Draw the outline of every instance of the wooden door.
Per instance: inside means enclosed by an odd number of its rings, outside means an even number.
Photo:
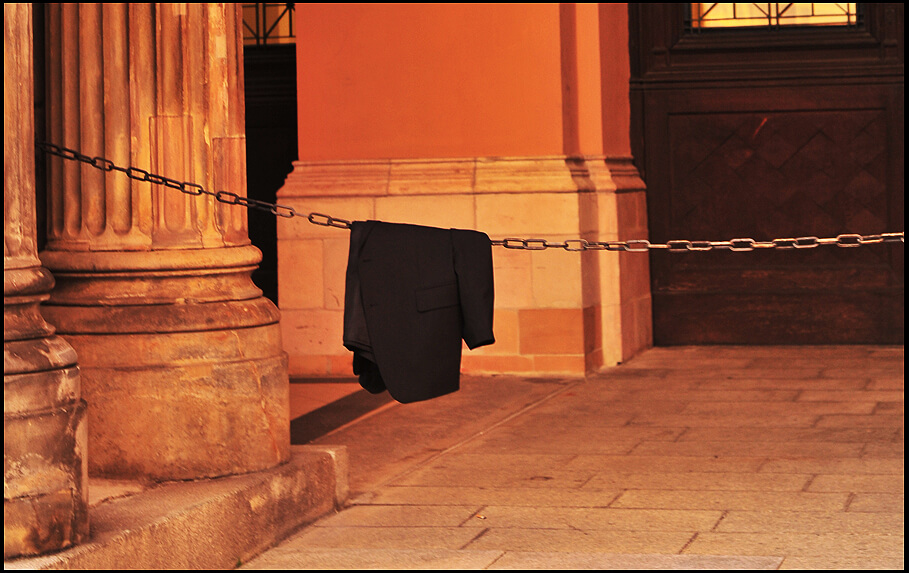
[[[901,4],[860,5],[861,19],[856,26],[695,31],[688,23],[688,4],[630,4],[634,155],[647,185],[650,241],[755,239],[759,241],[799,237],[835,237],[843,233],[872,234],[903,231],[903,9]],[[881,244],[851,248],[828,246],[811,249],[674,253],[651,251],[651,267],[655,344],[802,344],[903,342],[903,244]]]

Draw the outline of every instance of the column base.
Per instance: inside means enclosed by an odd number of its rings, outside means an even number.
[[[89,536],[89,526],[87,507],[87,478],[84,474],[85,445],[87,440],[85,424],[85,401],[44,412],[4,417],[5,490],[4,507],[4,558],[43,554],[78,544]]]
[[[4,276],[4,558],[35,555],[59,550],[79,543],[89,535],[86,451],[87,441],[85,403],[80,396],[80,378],[74,351],[44,319],[39,311],[39,305],[54,285],[54,280],[46,268],[34,267],[5,269]]]
[[[89,474],[122,479],[180,480],[222,476],[264,470],[288,461],[290,455],[288,362],[281,341],[278,312],[249,279],[260,254],[254,247],[134,253],[124,252],[98,253],[42,252],[46,264],[55,271],[58,284],[43,312],[78,353],[82,377],[82,395],[89,404]]]

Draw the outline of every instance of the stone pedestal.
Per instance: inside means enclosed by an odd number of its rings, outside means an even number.
[[[160,480],[190,479],[256,471],[284,463],[289,457],[289,389],[276,308],[252,282],[251,275],[262,255],[248,240],[246,208],[218,203],[211,195],[196,195],[55,157],[49,160],[48,184],[49,204],[48,244],[40,259],[56,274],[58,284],[45,306],[46,315],[79,353],[84,395],[89,404],[89,470],[93,475]],[[216,192],[222,190],[245,195],[246,179],[240,4],[48,4],[48,140],[92,157],[101,156],[122,167],[130,166]]]
[[[79,542],[88,535],[85,403],[81,398],[80,377],[73,348],[57,335],[43,317],[38,307],[54,286],[54,279],[37,257],[36,235],[31,4],[4,4],[4,422],[4,559],[58,550]]]
[[[48,251],[42,253],[45,263],[59,273],[58,284],[43,311],[79,353],[84,382],[83,395],[90,405],[90,468],[92,475],[160,479],[184,479],[240,473],[268,468],[284,461],[289,451],[289,401],[286,358],[282,350],[278,311],[251,282],[250,275],[259,259],[259,250],[249,246],[216,250],[87,253]]]

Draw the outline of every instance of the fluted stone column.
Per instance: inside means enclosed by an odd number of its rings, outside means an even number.
[[[289,459],[289,389],[276,308],[250,280],[261,254],[248,240],[246,208],[221,204],[208,195],[196,196],[56,157],[49,159],[48,244],[40,259],[56,274],[58,284],[45,308],[46,315],[79,353],[84,395],[89,404],[89,471],[94,475],[164,479],[187,479],[247,472],[274,466]],[[239,4],[74,4],[48,4],[48,139],[53,143],[177,180],[245,195],[246,181],[241,8]]]
[[[55,333],[39,312],[40,301],[47,299],[55,280],[38,259],[36,236],[31,4],[4,4],[4,558],[43,553],[76,544],[88,535],[85,403],[80,396],[80,379],[74,349]]]

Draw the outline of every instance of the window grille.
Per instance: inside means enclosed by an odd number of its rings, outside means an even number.
[[[857,3],[690,3],[689,30],[698,31],[709,29],[748,28],[778,29],[786,27],[840,26],[855,27],[862,23]]]
[[[243,12],[244,45],[282,44],[295,43],[294,18],[294,9],[295,3],[255,3],[255,4],[242,4]]]

